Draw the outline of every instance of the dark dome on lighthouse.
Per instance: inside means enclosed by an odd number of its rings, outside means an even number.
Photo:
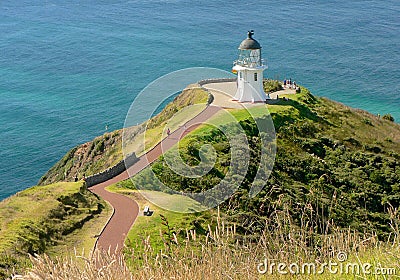
[[[251,31],[248,31],[248,37],[244,40],[240,44],[238,49],[241,50],[250,50],[261,49],[261,47],[259,43],[254,39],[251,37],[254,35],[254,31],[253,30],[249,30]]]

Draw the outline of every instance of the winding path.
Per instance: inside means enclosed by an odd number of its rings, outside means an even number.
[[[220,107],[209,105],[200,113],[190,120],[183,126],[173,132],[159,143],[152,149],[140,157],[138,161],[126,171],[105,182],[90,187],[89,190],[96,194],[111,204],[114,210],[113,214],[101,233],[96,242],[96,249],[104,249],[113,252],[123,248],[124,241],[127,234],[138,215],[140,210],[138,204],[130,198],[120,194],[108,192],[105,188],[115,183],[125,180],[139,172],[146,167],[174,145],[188,133],[203,123],[220,110]]]

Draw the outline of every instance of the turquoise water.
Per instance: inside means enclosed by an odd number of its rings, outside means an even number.
[[[269,67],[264,76],[274,78],[291,78],[311,89],[314,94],[331,98],[376,114],[390,113],[400,122],[400,2],[396,0],[382,1],[255,1],[143,1],[53,1],[14,1],[2,0],[0,7],[0,199],[37,183],[38,179],[73,146],[90,140],[105,131],[105,125],[111,130],[122,128],[125,116],[135,95],[151,81],[172,71],[188,67],[215,67],[229,71],[237,54],[237,47],[249,29],[255,29],[255,38],[261,43],[264,58],[268,60]]]

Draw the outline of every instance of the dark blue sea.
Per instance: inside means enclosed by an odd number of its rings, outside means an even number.
[[[229,71],[237,55],[237,48],[249,29],[255,29],[255,37],[262,46],[263,56],[267,59],[269,67],[264,76],[271,78],[290,78],[311,89],[314,94],[327,97],[376,114],[390,113],[400,122],[400,0],[327,1],[323,0],[249,1],[193,1],[185,0],[81,1],[47,1],[1,0],[0,7],[0,199],[36,184],[40,177],[71,148],[104,133],[107,124],[109,131],[121,128],[130,105],[136,95],[150,82],[162,75],[187,67],[214,67]]]

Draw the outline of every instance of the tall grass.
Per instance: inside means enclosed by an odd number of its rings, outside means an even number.
[[[392,277],[400,277],[400,240],[399,223],[400,219],[399,210],[390,208],[392,233],[386,242],[380,242],[375,234],[361,234],[348,229],[339,229],[332,226],[329,234],[316,235],[312,227],[305,220],[300,227],[294,225],[286,211],[277,211],[265,222],[275,226],[267,228],[256,240],[253,236],[244,236],[237,234],[235,225],[226,225],[218,214],[215,228],[209,226],[206,235],[200,236],[193,230],[186,231],[186,236],[177,236],[170,227],[167,220],[163,219],[163,228],[160,232],[164,245],[162,250],[156,252],[150,244],[151,235],[134,245],[125,248],[125,255],[101,251],[95,251],[88,259],[76,254],[71,258],[57,258],[53,260],[46,256],[39,256],[31,257],[33,266],[24,276],[14,276],[15,279],[155,279],[265,279],[263,278],[279,279],[286,277],[277,273],[270,275],[263,275],[258,272],[257,267],[265,259],[276,262],[291,263],[295,262],[300,265],[307,262],[321,263],[336,259],[338,252],[345,252],[349,257],[348,261],[354,261],[358,263],[370,262],[372,265],[395,268],[397,275]],[[289,275],[298,279],[339,279],[393,279],[388,276],[377,278],[373,275],[330,275],[325,273],[321,275]]]
[[[31,259],[33,266],[25,275],[15,275],[10,279],[27,279],[44,280],[51,279],[58,280],[81,279],[85,279],[89,280],[94,279],[105,279],[109,280],[114,279],[133,279],[131,274],[126,266],[122,255],[99,250],[92,253],[90,257],[85,257],[84,254],[78,254],[76,251],[74,256],[70,257],[57,258],[53,259],[46,255],[40,256],[39,255],[31,256]]]

